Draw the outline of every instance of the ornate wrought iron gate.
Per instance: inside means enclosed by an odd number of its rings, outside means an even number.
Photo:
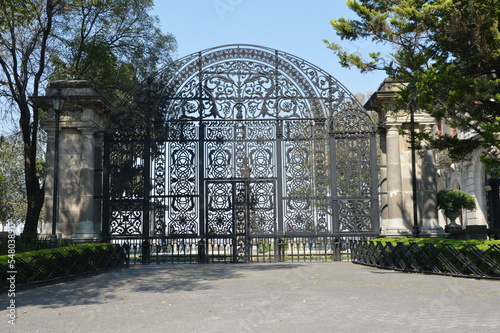
[[[104,216],[103,232],[109,239],[139,239],[144,241],[143,257],[147,257],[150,247],[172,254],[187,249],[200,261],[210,260],[222,253],[233,261],[249,261],[258,251],[267,249],[280,259],[287,248],[278,245],[295,238],[320,239],[375,235],[379,232],[377,167],[376,162],[376,128],[369,115],[338,81],[312,64],[291,55],[271,49],[246,45],[232,45],[206,50],[180,59],[155,78],[139,87],[128,102],[124,112],[110,123],[105,144]]]

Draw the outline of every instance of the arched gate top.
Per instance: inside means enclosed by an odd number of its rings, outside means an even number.
[[[265,47],[241,44],[220,46],[193,53],[174,62],[158,74],[154,81],[161,91],[156,91],[155,96],[161,96],[162,112],[166,120],[225,120],[326,119],[331,131],[345,133],[375,132],[375,126],[368,113],[347,89],[331,75],[305,60],[284,52]]]

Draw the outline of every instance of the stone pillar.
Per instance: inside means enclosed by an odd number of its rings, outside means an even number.
[[[439,224],[437,204],[437,175],[434,150],[426,149],[422,153],[422,164],[421,187],[422,194],[421,228],[421,236],[442,236],[444,229]],[[425,131],[429,133],[432,131],[432,124],[425,124]]]
[[[381,149],[380,153],[381,201],[382,205],[381,210],[382,234],[387,236],[394,235],[411,235],[413,227],[413,195],[411,151],[407,136],[400,135],[400,129],[410,127],[409,111],[405,110],[394,110],[396,104],[397,92],[402,88],[402,83],[387,78],[380,86],[378,90],[373,94],[365,105],[366,109],[376,111],[379,117],[379,128],[386,130],[385,138],[382,133],[380,139]],[[436,192],[436,170],[434,162],[434,152],[430,150],[421,151],[416,161],[418,223],[421,228],[421,234],[426,235],[442,233],[442,228],[438,226]],[[429,115],[419,110],[414,114],[417,129],[421,124],[427,126],[427,130],[431,131],[435,121]],[[384,158],[386,162],[386,167],[384,171]],[[385,177],[387,180],[385,189],[384,184]]]
[[[94,128],[81,128],[81,152],[80,175],[80,216],[78,228],[72,236],[73,238],[84,239],[92,239],[100,237],[94,230],[94,188],[95,190],[94,179],[95,151]]]
[[[96,162],[101,164],[101,158],[96,159],[96,154],[101,153],[100,141],[96,143],[96,139],[102,131],[104,121],[110,112],[111,108],[95,87],[89,81],[75,80],[73,81],[57,81],[49,84],[46,91],[46,96],[31,98],[36,106],[46,112],[47,120],[42,123],[42,128],[48,133],[47,152],[47,172],[45,184],[45,218],[44,233],[50,234],[52,222],[54,151],[55,120],[51,107],[51,95],[60,89],[67,99],[60,118],[59,167],[59,201],[57,233],[59,237],[67,238],[94,239],[100,238],[100,215],[96,210],[100,212],[95,203],[100,186],[96,186],[95,181]],[[103,169],[98,164],[97,169]]]
[[[402,192],[401,152],[399,129],[398,124],[387,124],[387,132],[386,136],[387,154],[387,206],[388,210],[387,219],[382,221],[382,235],[409,235],[410,233],[408,228],[404,222],[404,206]]]
[[[59,153],[59,209],[59,222],[58,229],[61,233],[63,238],[70,237],[76,231],[80,217],[80,195],[81,181],[80,177],[81,159],[81,136],[78,128],[74,127],[69,124],[69,115],[71,111],[67,113],[63,111],[61,118]]]

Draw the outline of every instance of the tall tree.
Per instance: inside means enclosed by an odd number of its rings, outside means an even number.
[[[100,90],[112,101],[117,101],[133,88],[139,80],[143,80],[163,66],[171,61],[171,56],[176,47],[175,38],[169,34],[164,34],[160,31],[158,17],[149,15],[149,11],[155,3],[151,0],[74,0],[71,5],[67,5],[63,15],[64,21],[57,33],[61,44],[58,52],[53,52],[50,59],[56,69],[50,79],[84,79],[94,82]]]
[[[146,76],[164,63],[175,48],[175,40],[172,36],[161,33],[156,17],[148,14],[153,5],[153,0],[5,0],[0,8],[0,97],[8,103],[3,104],[2,112],[16,112],[19,119],[19,127],[23,143],[24,167],[24,175],[26,186],[27,208],[24,234],[32,235],[36,233],[38,222],[44,199],[44,187],[43,180],[37,172],[37,146],[39,139],[39,130],[40,112],[30,102],[29,96],[39,96],[49,79],[89,79],[105,89],[106,94],[115,101],[137,80]]]
[[[326,42],[339,58],[342,65],[346,67],[355,66],[363,72],[378,70],[386,71],[387,75],[399,81],[404,87],[399,94],[399,109],[407,109],[410,102],[416,108],[424,109],[439,121],[443,121],[467,134],[461,138],[448,135],[432,137],[422,132],[422,138],[430,141],[433,147],[447,150],[451,158],[461,159],[476,148],[483,148],[483,160],[492,175],[500,176],[500,141],[498,135],[500,131],[500,35],[499,27],[500,17],[500,0],[432,0],[347,0],[347,6],[358,15],[358,19],[339,18],[331,21],[333,27],[342,40],[368,40],[391,47],[393,51],[389,54],[374,52],[364,56],[358,53],[349,53],[339,44]]]
[[[4,97],[8,103],[7,108],[15,109],[19,114],[19,126],[23,142],[24,168],[24,176],[26,184],[27,210],[26,216],[25,233],[35,234],[44,197],[43,182],[36,173],[36,157],[39,129],[39,111],[30,105],[29,96],[38,96],[42,82],[46,77],[45,71],[46,67],[49,38],[52,30],[53,20],[59,9],[53,1],[30,1],[15,0],[4,2],[0,9],[0,65],[2,69],[0,73],[0,96]]]

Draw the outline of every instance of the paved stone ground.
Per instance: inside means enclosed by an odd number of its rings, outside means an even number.
[[[7,310],[1,310],[0,332],[246,332],[500,332],[500,281],[466,279],[441,276],[410,274],[383,270],[343,262],[339,263],[323,263],[172,265],[152,265],[118,269],[95,276],[89,276],[56,284],[23,290],[16,293],[17,317],[16,326],[8,325]],[[0,294],[0,304],[8,305],[7,293]]]

